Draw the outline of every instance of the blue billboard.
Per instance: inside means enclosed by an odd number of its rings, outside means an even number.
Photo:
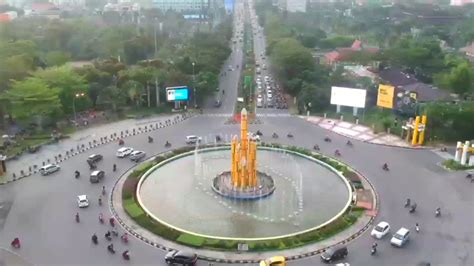
[[[189,88],[186,86],[180,86],[178,87],[170,87],[166,88],[166,91],[167,101],[171,102],[180,101],[188,101],[189,99]]]

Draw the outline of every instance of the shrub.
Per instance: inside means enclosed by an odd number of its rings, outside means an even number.
[[[465,165],[461,165],[461,164],[452,159],[448,159],[442,163],[444,167],[448,168],[446,169],[457,170],[461,170],[474,169],[474,166]]]

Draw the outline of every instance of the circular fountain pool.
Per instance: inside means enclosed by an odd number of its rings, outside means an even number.
[[[160,164],[149,170],[142,178],[137,189],[140,204],[152,217],[162,223],[181,231],[217,238],[242,239],[273,238],[300,233],[317,228],[342,214],[351,202],[351,190],[348,182],[331,168],[323,163],[300,154],[283,150],[259,147],[257,154],[257,170],[272,177],[275,183],[275,190],[270,196],[254,201],[231,199],[217,194],[212,187],[213,178],[230,168],[230,153],[228,147],[219,147],[191,152]]]

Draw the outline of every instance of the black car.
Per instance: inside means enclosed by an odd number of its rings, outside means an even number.
[[[95,163],[102,160],[103,158],[103,156],[99,154],[93,154],[89,156],[87,160],[90,163]]]
[[[348,255],[348,251],[346,246],[342,245],[336,245],[332,247],[331,247],[323,252],[321,255],[321,259],[325,262],[332,262],[332,261],[344,258]]]
[[[165,259],[166,263],[171,264],[191,265],[195,265],[197,260],[197,255],[193,253],[182,251],[171,251],[165,255]]]

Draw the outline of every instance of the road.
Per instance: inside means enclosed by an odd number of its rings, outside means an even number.
[[[291,131],[295,137],[291,139],[282,137],[276,141],[310,149],[317,142],[323,154],[332,155],[336,148],[342,152],[342,159],[365,175],[373,182],[381,201],[377,222],[383,220],[391,223],[392,233],[403,225],[411,230],[411,241],[403,248],[390,247],[388,238],[378,241],[378,252],[375,257],[370,255],[370,245],[374,242],[367,232],[361,237],[348,244],[349,254],[346,261],[354,265],[415,265],[419,262],[428,260],[435,265],[474,265],[473,245],[474,227],[472,223],[474,213],[473,184],[468,182],[462,173],[448,172],[436,165],[442,159],[428,150],[412,150],[382,146],[354,141],[354,148],[345,146],[346,138],[332,134],[333,143],[327,143],[322,140],[330,132],[295,117],[277,117],[263,116],[262,124],[250,125],[250,131],[262,131],[264,135],[262,141],[272,142],[271,133],[275,132],[282,136]],[[104,160],[97,165],[107,173],[104,183],[108,191],[117,178],[127,169],[135,164],[129,160],[116,158],[115,153],[118,147],[116,143],[110,143],[81,154],[63,162],[60,171],[49,176],[36,175],[0,187],[0,246],[8,248],[12,238],[18,236],[22,241],[22,247],[17,251],[21,256],[37,265],[164,265],[163,257],[165,252],[134,238],[126,245],[117,240],[112,241],[118,253],[129,248],[132,258],[130,262],[123,261],[119,254],[112,255],[107,252],[103,235],[109,227],[99,223],[97,218],[100,211],[108,218],[111,213],[105,205],[101,207],[96,204],[101,184],[91,184],[87,177],[90,172],[85,159],[92,153],[104,154]],[[185,136],[192,134],[203,136],[205,140],[212,140],[216,133],[222,135],[239,134],[238,125],[224,125],[225,117],[203,115],[191,118],[175,125],[148,133],[126,138],[126,145],[146,152],[150,155],[164,151],[163,143],[167,140],[176,148],[184,145]],[[227,88],[221,109],[208,106],[204,113],[232,113],[237,92],[236,86],[239,74],[235,71],[231,71],[221,80],[222,88]],[[75,196],[87,193],[91,201],[91,207],[78,210]],[[323,265],[317,256],[289,262],[290,265]],[[411,214],[402,206],[407,197],[418,203],[416,214]],[[90,240],[92,233],[98,233],[100,245],[95,247]],[[228,63],[234,65],[240,64],[238,50]],[[434,209],[441,206],[442,217],[434,218]],[[385,161],[389,164],[390,172],[381,171],[381,166]],[[415,223],[420,223],[421,231],[418,235],[413,231]],[[73,219],[76,212],[80,213],[81,221],[78,225]],[[151,135],[155,140],[152,145],[146,141],[146,135]],[[76,168],[83,176],[76,180],[73,175]],[[111,172],[113,163],[118,164],[118,172]],[[207,265],[206,261],[199,261],[197,265]],[[243,8],[240,1],[236,9]]]

